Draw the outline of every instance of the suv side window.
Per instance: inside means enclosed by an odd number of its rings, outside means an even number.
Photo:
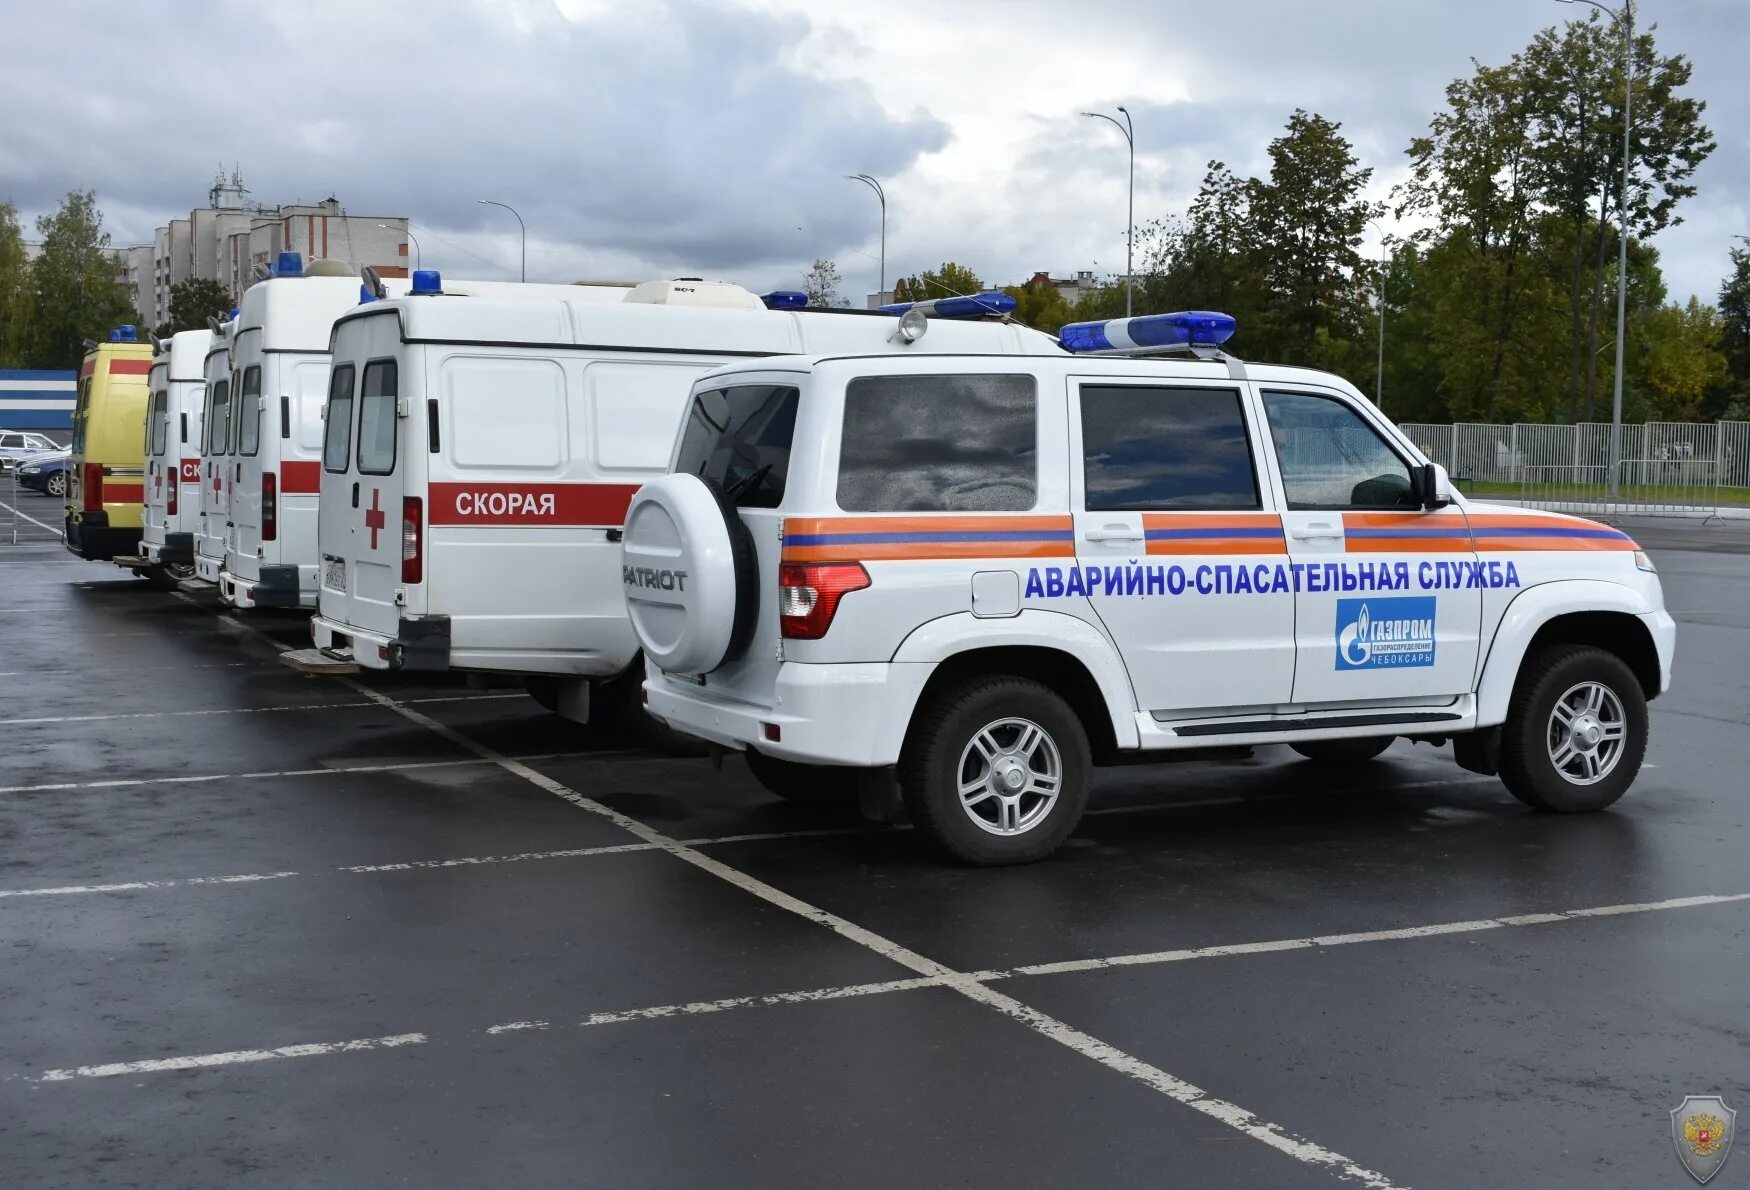
[[[1237,389],[1164,387],[1133,385],[1085,385],[1079,390],[1086,508],[1091,511],[1250,510],[1261,508],[1258,482],[1240,393]]]
[[[261,382],[261,369],[259,365],[251,365],[242,372],[241,390],[235,413],[238,423],[238,454],[253,458],[259,451],[261,412],[260,404]]]
[[[1263,399],[1290,509],[1418,509],[1412,493],[1409,465],[1367,421],[1345,403],[1330,397],[1305,393],[1265,391]]]
[[[799,396],[798,388],[781,385],[749,385],[699,392],[692,402],[683,431],[674,471],[697,475],[717,489],[737,508],[776,509],[784,497]]]
[[[870,376],[852,379],[846,387],[837,494],[839,508],[853,512],[1017,512],[1031,510],[1037,502],[1038,400],[1033,376],[1001,375]]]
[[[331,373],[324,423],[323,465],[325,470],[332,473],[342,473],[347,470],[351,449],[352,418],[354,401],[353,390],[355,367],[350,363],[335,367]]]
[[[394,471],[397,449],[398,423],[397,411],[398,383],[397,364],[392,360],[379,360],[366,363],[360,388],[358,467],[360,474],[388,475]]]

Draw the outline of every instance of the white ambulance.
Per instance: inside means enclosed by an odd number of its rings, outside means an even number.
[[[299,252],[281,252],[270,276],[244,291],[231,341],[230,413],[223,489],[228,503],[225,561],[219,579],[221,600],[238,608],[315,606],[316,507],[322,428],[321,415],[328,374],[328,343],[334,319],[359,303],[360,286],[352,267],[318,259],[306,266]]]
[[[648,711],[674,728],[748,755],[753,773],[782,797],[816,797],[878,785],[859,775],[889,769],[921,833],[962,862],[997,865],[1043,858],[1071,833],[1089,797],[1090,766],[1143,753],[1281,743],[1324,765],[1363,764],[1399,737],[1452,742],[1460,766],[1501,776],[1510,793],[1537,809],[1574,813],[1610,806],[1632,783],[1648,744],[1648,703],[1670,685],[1675,632],[1653,564],[1621,530],[1579,518],[1470,501],[1347,381],[1311,369],[1245,364],[1216,350],[1234,328],[1227,316],[1196,311],[1063,327],[1062,343],[1078,355],[1028,359],[851,357],[745,361],[698,379],[671,470],[639,490],[625,522],[623,583],[632,624],[648,659]],[[1104,359],[1122,351],[1171,349],[1175,355]]]
[[[154,340],[155,354],[148,378],[148,400],[144,432],[144,489],[142,503],[142,546],[139,557],[115,559],[118,565],[135,569],[159,585],[170,588],[194,576],[195,537],[200,523],[200,451],[204,397],[204,363],[213,335],[209,330],[179,332],[167,340]]]
[[[320,511],[321,592],[310,665],[336,658],[369,668],[513,672],[528,675],[530,692],[551,710],[580,721],[588,717],[590,688],[628,673],[638,653],[620,590],[620,529],[629,500],[642,482],[664,471],[693,378],[730,359],[824,350],[865,354],[971,352],[1005,355],[1057,351],[1051,337],[999,319],[951,321],[946,316],[1005,312],[1014,305],[1006,295],[982,295],[936,304],[941,320],[806,308],[802,293],[758,296],[736,285],[695,280],[652,282],[629,288],[530,285],[482,296],[456,296],[427,270],[406,297],[364,305],[336,322]],[[637,707],[639,672],[620,685],[626,706]]]
[[[230,339],[237,324],[234,316],[223,323],[211,319],[212,335],[203,364],[204,389],[198,451],[198,481],[194,496],[198,501],[193,577],[183,589],[202,593],[217,587],[224,562],[228,515],[226,480],[229,474],[229,437]]]

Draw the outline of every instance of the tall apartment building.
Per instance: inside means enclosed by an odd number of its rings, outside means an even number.
[[[408,253],[407,216],[349,215],[334,196],[317,203],[272,206],[252,201],[238,170],[227,176],[221,170],[209,190],[207,205],[156,229],[148,287],[142,283],[140,309],[154,325],[168,320],[171,287],[193,276],[223,284],[235,301],[281,250],[299,251],[307,258],[335,258],[357,267],[372,265],[381,276],[407,276]]]

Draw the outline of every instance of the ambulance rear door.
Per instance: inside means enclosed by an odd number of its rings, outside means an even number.
[[[142,505],[142,538],[144,542],[162,546],[170,529],[168,509],[177,461],[177,447],[172,436],[170,357],[166,352],[154,365],[149,375],[149,392],[146,416],[144,420],[144,487]]]
[[[180,380],[170,382],[170,420],[167,431],[171,446],[167,461],[176,467],[176,512],[168,518],[170,531],[194,534],[199,532],[203,505],[201,482],[202,463],[200,457],[202,439],[205,386],[199,381]]]
[[[263,528],[262,447],[264,436],[262,400],[262,357],[259,351],[243,351],[234,372],[230,442],[232,455],[228,475],[229,519],[225,569],[234,577],[251,583],[260,579]],[[258,346],[262,335],[258,329],[246,339],[250,346]]]
[[[337,349],[328,384],[319,508],[319,609],[326,620],[385,638],[395,637],[411,588],[417,589],[422,577],[423,500],[417,496],[408,503],[407,464],[418,448],[404,414],[417,396],[402,390],[416,387],[398,355],[398,326],[393,318],[368,318],[337,327]],[[367,340],[355,351],[340,345],[357,335]]]

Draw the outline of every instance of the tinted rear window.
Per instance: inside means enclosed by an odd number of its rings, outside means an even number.
[[[800,390],[790,386],[758,385],[709,390],[696,395],[689,409],[675,468],[677,472],[697,475],[727,495],[737,507],[771,509],[781,504],[785,489]]]
[[[148,453],[161,456],[165,451],[168,421],[167,410],[167,392],[160,390],[152,395],[148,413]]]
[[[229,380],[220,380],[214,383],[211,412],[207,422],[207,452],[209,456],[226,454],[228,428]]]
[[[1094,511],[1202,509],[1259,509],[1258,486],[1238,390],[1141,386],[1085,386],[1080,393],[1086,508]]]
[[[1037,398],[1033,377],[1021,375],[865,376],[847,384],[837,495],[842,510],[881,512],[920,511],[1002,512],[1032,510],[1037,499]]]
[[[360,473],[385,475],[393,472],[396,460],[398,427],[397,410],[397,364],[390,359],[366,363],[360,388],[358,464]]]
[[[254,456],[258,453],[260,437],[261,407],[261,369],[259,365],[252,365],[243,370],[241,389],[235,411],[239,426],[238,435],[238,452],[245,456]]]
[[[354,404],[353,389],[355,370],[352,364],[335,367],[331,375],[327,403],[324,415],[324,441],[323,460],[325,470],[336,473],[346,472],[350,456],[353,408]]]

